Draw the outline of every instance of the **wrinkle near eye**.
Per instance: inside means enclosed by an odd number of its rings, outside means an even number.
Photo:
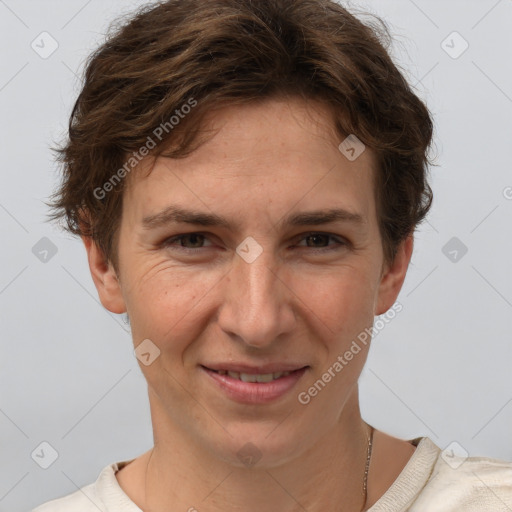
[[[183,267],[176,263],[167,259],[162,259],[162,260],[152,265],[148,269],[137,275],[135,280],[130,290],[130,291],[134,288],[139,288],[141,289],[147,286],[147,283],[152,281],[156,279],[162,273],[164,273],[165,278],[160,281],[171,279],[174,275],[174,279],[176,276],[176,272],[168,272],[175,267],[180,267],[181,270]]]

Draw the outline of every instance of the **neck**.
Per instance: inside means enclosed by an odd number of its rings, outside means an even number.
[[[201,446],[196,439],[192,439],[187,431],[169,419],[158,398],[150,393],[150,400],[155,442],[154,448],[144,456],[142,481],[143,493],[134,500],[142,509],[149,512],[195,510],[207,509],[212,512],[231,510],[258,511],[263,509],[287,512],[306,510],[310,512],[333,510],[333,503],[339,504],[339,509],[348,512],[360,512],[364,504],[363,482],[367,458],[369,428],[360,415],[357,384],[355,385],[334,427],[327,431],[314,445],[304,439],[303,448],[298,455],[278,457],[266,462],[264,456],[254,465],[233,464],[227,457],[223,461],[211,446]],[[268,434],[266,438],[256,444],[262,447],[262,452],[276,454],[277,446],[272,445],[272,434]],[[285,419],[279,428],[294,428]],[[229,437],[225,430],[223,436]],[[311,438],[317,438],[312,432]]]

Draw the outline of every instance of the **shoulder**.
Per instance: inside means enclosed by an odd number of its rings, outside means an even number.
[[[512,508],[512,462],[486,457],[462,457],[446,452],[441,452],[428,481],[412,507],[410,512],[421,512],[428,510],[434,510],[441,512],[461,511],[468,512],[486,512],[490,510],[494,512],[510,512]]]
[[[140,510],[128,497],[123,491],[119,485],[115,475],[118,470],[131,461],[123,461],[111,464],[103,468],[95,482],[85,486],[74,492],[63,497],[43,503],[30,512],[121,512],[139,512]]]
[[[40,505],[30,512],[98,512],[98,510],[104,511],[95,492],[94,484],[90,484],[77,491],[60,498],[54,499]]]

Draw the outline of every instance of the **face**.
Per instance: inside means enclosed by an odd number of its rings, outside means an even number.
[[[148,383],[155,433],[171,432],[225,460],[240,465],[237,453],[248,441],[257,447],[269,467],[294,457],[316,443],[339,421],[346,403],[355,396],[357,380],[367,357],[368,345],[364,345],[339,372],[335,364],[364,329],[373,326],[374,316],[383,313],[393,305],[403,281],[412,248],[411,240],[400,249],[393,265],[384,264],[373,189],[374,157],[368,148],[354,161],[350,161],[337,149],[341,141],[334,133],[327,108],[321,104],[272,100],[262,104],[232,107],[218,111],[212,121],[219,130],[211,140],[184,160],[158,159],[148,177],[144,163],[130,176],[125,193],[119,237],[119,282],[109,264],[101,268],[95,259],[94,246],[88,245],[90,266],[103,304],[114,313],[129,312],[135,348],[146,339],[147,362],[157,356],[149,365],[139,364]],[[307,391],[330,369],[331,379],[315,393]]]

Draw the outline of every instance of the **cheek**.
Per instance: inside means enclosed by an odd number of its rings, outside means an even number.
[[[338,340],[345,340],[349,337],[355,336],[373,322],[373,309],[378,284],[372,279],[370,270],[355,266],[338,266],[323,275],[303,277],[295,280],[295,284],[292,285],[301,300],[303,310],[309,318],[315,317],[318,323],[322,325],[328,336],[334,337]]]
[[[156,266],[134,278],[127,293],[126,302],[131,321],[133,337],[136,344],[138,339],[150,338],[159,346],[172,338],[173,344],[177,348],[178,342],[183,336],[184,332],[188,332],[189,337],[200,325],[198,317],[204,297],[208,290],[214,287],[218,279],[205,273],[201,274],[200,279],[197,271],[179,269],[166,265]]]

